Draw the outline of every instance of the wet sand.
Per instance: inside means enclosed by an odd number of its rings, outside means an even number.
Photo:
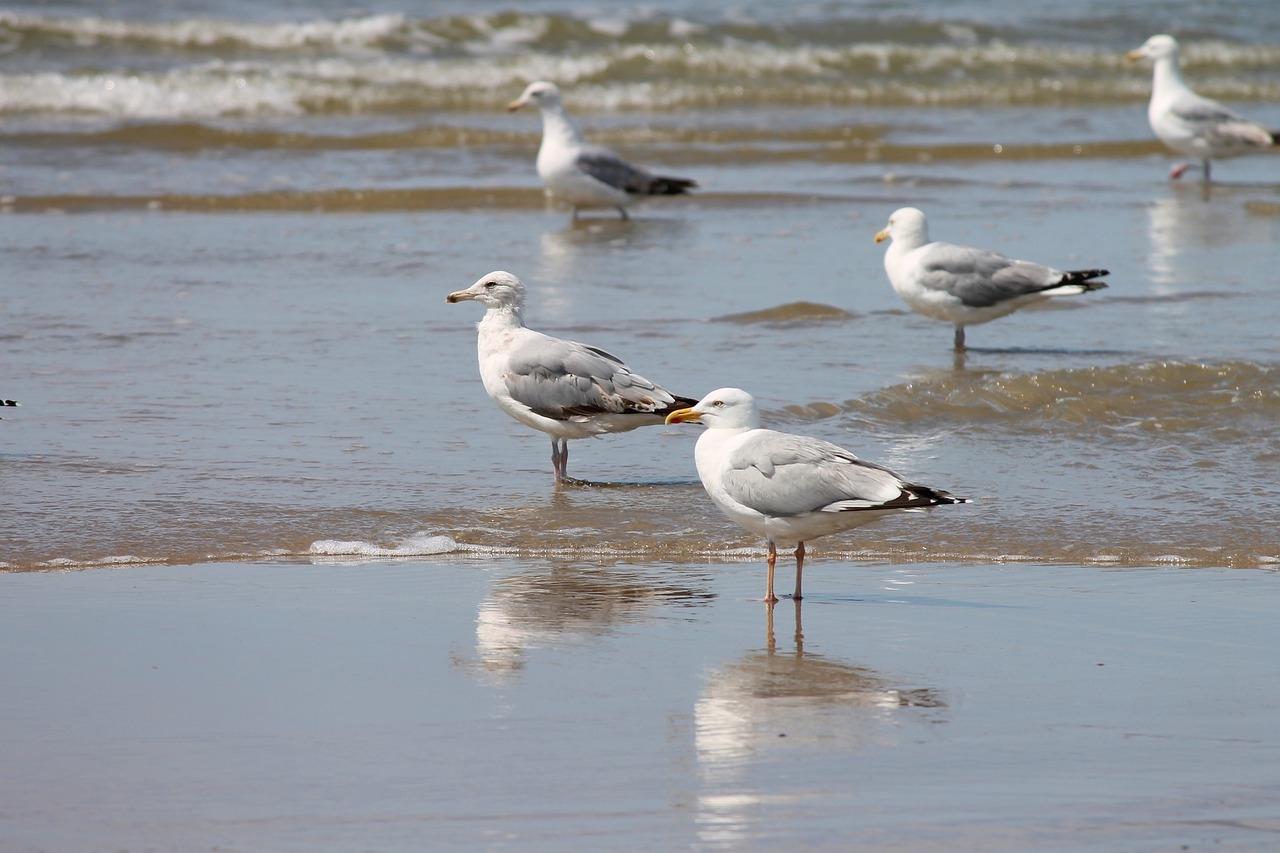
[[[1280,681],[1272,650],[1280,640],[1269,597],[1274,577],[1257,571],[815,562],[808,574],[816,592],[799,607],[784,600],[769,618],[758,596],[763,568],[753,562],[686,565],[446,558],[349,562],[283,561],[8,575],[1,589],[0,660],[1,847],[6,850],[824,850],[1264,850],[1278,838]]]

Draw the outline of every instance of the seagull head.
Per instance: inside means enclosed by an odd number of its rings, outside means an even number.
[[[1179,45],[1174,37],[1164,34],[1151,36],[1138,48],[1127,53],[1126,58],[1130,63],[1144,58],[1158,61],[1164,59],[1172,59],[1176,60],[1179,54]]]
[[[890,217],[886,226],[875,235],[875,242],[880,243],[887,239],[906,244],[907,249],[925,245],[928,241],[927,221],[923,212],[916,208],[907,207],[896,210]]]
[[[673,411],[664,419],[667,424],[687,422],[703,423],[709,428],[740,429],[755,429],[760,427],[760,417],[758,408],[754,399],[748,392],[737,388],[722,388],[708,394],[694,406]]]
[[[477,301],[492,309],[513,308],[519,311],[523,306],[527,292],[525,286],[517,276],[505,271],[494,271],[480,278],[469,288],[450,293],[446,298],[448,303],[455,303],[463,301]]]
[[[531,103],[540,109],[557,108],[561,105],[561,94],[559,88],[553,83],[546,81],[536,81],[529,84],[520,97],[509,103],[507,109],[511,111],[515,111]]]

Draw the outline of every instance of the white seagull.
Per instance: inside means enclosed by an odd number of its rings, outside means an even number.
[[[470,288],[449,293],[446,302],[476,301],[486,306],[487,312],[478,324],[478,355],[481,377],[486,391],[500,409],[518,421],[551,436],[555,484],[565,483],[569,440],[632,430],[640,426],[662,424],[668,412],[695,402],[691,398],[675,396],[653,382],[631,371],[620,359],[596,347],[552,337],[525,327],[524,318],[526,287],[514,274],[499,270],[483,276]]]
[[[695,460],[699,476],[711,500],[731,519],[751,532],[765,536],[768,544],[766,602],[775,602],[774,573],[778,543],[797,542],[794,598],[800,600],[805,541],[863,526],[890,514],[922,511],[936,505],[970,502],[943,491],[908,483],[887,468],[861,460],[849,451],[824,440],[761,428],[759,411],[753,397],[739,388],[725,388],[713,391],[692,407],[668,413],[666,423],[701,422],[708,427],[696,443]]]
[[[1104,269],[1062,271],[1033,262],[1012,259],[990,250],[929,241],[926,216],[917,208],[898,209],[890,216],[887,226],[875,235],[875,241],[893,240],[885,255],[885,269],[895,291],[916,313],[955,325],[954,347],[958,351],[965,349],[965,326],[982,323],[1005,316],[1026,305],[1055,296],[1079,294],[1107,287],[1105,283],[1093,279],[1110,274]]]
[[[1141,46],[1125,55],[1130,62],[1146,58],[1154,61],[1152,96],[1148,108],[1148,119],[1153,132],[1165,145],[1179,153],[1200,159],[1205,182],[1210,180],[1210,161],[1264,151],[1277,145],[1278,135],[1262,125],[1245,118],[1215,101],[1196,94],[1185,82],[1180,71],[1178,42],[1171,35],[1153,35]],[[1193,163],[1178,163],[1171,169],[1170,177],[1176,179],[1193,167]]]
[[[576,219],[581,208],[616,208],[624,219],[628,217],[625,207],[641,196],[684,194],[697,183],[689,179],[659,176],[625,161],[609,148],[588,144],[564,112],[559,88],[551,82],[537,81],[529,84],[520,97],[507,106],[511,112],[531,103],[540,108],[543,125],[543,136],[536,162],[537,172],[548,190],[556,197],[573,207],[573,215]]]

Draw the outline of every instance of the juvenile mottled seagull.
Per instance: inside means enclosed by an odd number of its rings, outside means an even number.
[[[641,196],[683,194],[697,185],[694,180],[660,176],[628,163],[608,148],[587,143],[564,112],[559,88],[546,80],[530,83],[520,97],[507,106],[511,112],[531,103],[540,108],[543,124],[543,136],[536,163],[537,172],[548,190],[556,197],[573,208],[573,215],[576,219],[581,208],[616,208],[625,220],[629,216],[624,208]]]
[[[757,405],[752,395],[738,388],[724,388],[711,392],[694,406],[668,413],[666,423],[699,422],[709,427],[697,440],[695,455],[696,469],[709,497],[731,520],[768,540],[766,602],[775,602],[774,573],[778,544],[797,542],[794,598],[800,600],[805,541],[863,526],[890,514],[922,511],[937,505],[970,502],[933,488],[910,484],[888,469],[860,459],[850,452],[824,440],[761,428]]]
[[[692,398],[675,396],[653,382],[631,371],[620,359],[596,347],[552,337],[525,327],[524,315],[526,287],[514,274],[499,270],[483,276],[470,288],[448,294],[447,302],[476,301],[486,306],[487,312],[478,324],[478,357],[481,376],[486,391],[499,408],[519,422],[550,435],[555,484],[567,481],[568,440],[632,430],[641,426],[662,424],[667,413],[695,402]]]
[[[1211,160],[1227,158],[1264,151],[1275,146],[1278,140],[1277,134],[1258,123],[1248,120],[1215,101],[1196,94],[1184,81],[1180,68],[1178,43],[1171,35],[1153,35],[1140,47],[1127,54],[1127,60],[1151,59],[1154,63],[1152,95],[1148,107],[1148,119],[1153,132],[1165,145],[1179,153],[1200,159],[1205,182],[1210,180]],[[1191,163],[1176,163],[1169,176],[1176,180],[1195,165]]]
[[[929,241],[925,215],[917,208],[902,208],[892,214],[886,227],[875,235],[875,241],[893,240],[885,255],[885,269],[895,291],[916,313],[955,325],[954,348],[965,350],[965,326],[982,323],[1005,316],[1026,305],[1055,296],[1079,294],[1107,287],[1105,283],[1093,280],[1109,274],[1105,269],[1062,271],[1036,263],[1013,259],[989,250]]]

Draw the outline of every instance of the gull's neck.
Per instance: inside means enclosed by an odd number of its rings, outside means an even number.
[[[1182,76],[1180,68],[1179,58],[1176,54],[1155,60],[1153,75],[1153,99],[1178,93],[1188,88]]]
[[[525,327],[524,312],[522,305],[504,305],[489,308],[484,316],[477,325],[482,333],[509,331]]]
[[[554,145],[565,147],[576,147],[584,144],[584,139],[564,112],[563,107],[559,104],[541,107],[541,112],[543,124],[543,146]]]

